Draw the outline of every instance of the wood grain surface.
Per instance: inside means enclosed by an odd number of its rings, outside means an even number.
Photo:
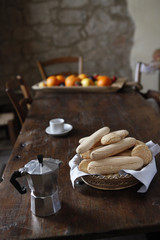
[[[115,94],[111,93],[108,94],[104,93],[99,94],[91,93],[46,93],[38,91],[34,99],[30,111],[14,147],[3,176],[4,180],[0,185],[0,236],[4,239],[38,239],[42,238],[47,239],[94,239],[109,236],[117,236],[123,234],[128,234],[144,232],[159,231],[160,227],[160,155],[156,157],[158,172],[154,178],[147,193],[143,194],[139,194],[136,192],[140,186],[135,186],[124,190],[112,191],[105,191],[92,188],[84,184],[78,185],[73,189],[70,181],[68,161],[74,156],[79,139],[92,133],[96,130],[104,126],[109,126],[111,130],[127,129],[131,136],[145,142],[152,140],[156,143],[160,143],[160,116],[137,92],[128,92],[122,91]],[[22,167],[31,160],[36,158],[37,154],[42,154],[46,157],[51,157],[59,159],[63,161],[60,171],[59,178],[59,189],[62,208],[57,214],[49,217],[42,218],[34,216],[30,210],[30,190],[28,189],[27,194],[21,195],[13,187],[9,181],[12,173]],[[49,124],[49,120],[57,117],[65,118],[65,122],[73,125],[73,129],[68,135],[61,137],[50,136],[45,133],[45,129]],[[21,184],[27,185],[27,180],[24,178],[20,180]]]

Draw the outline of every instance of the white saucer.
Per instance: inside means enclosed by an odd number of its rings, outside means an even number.
[[[60,133],[55,133],[50,131],[50,126],[48,126],[45,130],[46,133],[50,135],[57,136],[62,136],[66,134],[72,130],[73,128],[73,126],[69,124],[65,123],[64,126],[64,131],[63,131]]]

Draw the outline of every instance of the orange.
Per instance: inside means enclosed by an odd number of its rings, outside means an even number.
[[[82,80],[88,77],[86,74],[82,73],[77,76]]]
[[[81,80],[76,76],[74,75],[69,75],[65,80],[65,86],[70,87],[70,86],[74,86],[76,84],[74,83]]]
[[[97,86],[108,86],[112,84],[112,79],[107,76],[98,76]]]
[[[58,85],[58,81],[56,77],[57,76],[52,75],[48,77],[46,81],[47,86],[49,87]]]
[[[60,83],[64,83],[65,81],[65,77],[62,75],[56,75],[56,77],[59,83],[60,85]]]

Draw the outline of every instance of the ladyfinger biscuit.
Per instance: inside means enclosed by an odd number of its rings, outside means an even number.
[[[132,149],[128,149],[122,152],[118,153],[118,156],[131,156],[131,153]]]
[[[91,152],[90,157],[93,160],[98,160],[115,155],[130,148],[134,146],[136,142],[136,139],[131,137],[126,137],[128,138],[125,138],[120,141],[119,142],[104,146],[96,150]]]
[[[118,142],[127,136],[129,133],[127,130],[119,130],[117,131],[116,131],[109,133],[101,138],[101,143],[104,145],[106,145]]]
[[[145,143],[139,140],[136,140],[136,142],[135,146],[140,145],[145,145]]]
[[[144,165],[147,165],[150,161],[151,163],[152,158],[152,154],[150,150],[147,145],[143,144],[138,144],[140,145],[135,146],[131,152],[131,156],[137,156],[142,158],[144,162]]]
[[[86,173],[88,173],[87,166],[88,168],[88,165],[91,161],[91,159],[85,159],[81,161],[78,167],[80,171],[82,171]]]
[[[81,143],[86,139],[89,137],[84,137],[80,139],[79,138],[79,143]]]
[[[89,150],[85,152],[79,155],[84,159],[90,159],[90,156],[91,150]]]
[[[95,146],[94,144],[93,148],[98,146],[102,146],[100,139],[96,144],[95,142]],[[88,138],[89,137],[83,137],[85,138],[81,138],[79,141],[79,143],[82,143],[84,140]]]
[[[135,170],[140,169],[143,165],[143,159],[139,157],[127,156],[116,156],[114,157],[110,157],[96,161],[92,161],[88,164],[88,168],[87,169],[89,174],[101,174],[103,175],[117,173],[122,169],[128,169]]]
[[[87,151],[93,147],[97,142],[99,142],[102,137],[108,133],[109,133],[110,129],[108,127],[104,127],[98,130],[88,137],[82,141],[78,147],[77,146],[76,152],[79,154],[81,154]]]
[[[80,154],[83,159],[90,159],[90,156],[91,152],[95,150],[101,148],[99,147],[103,147],[101,146],[103,145],[92,148],[89,150],[81,154]]]

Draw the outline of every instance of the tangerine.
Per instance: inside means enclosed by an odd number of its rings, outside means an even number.
[[[76,84],[74,83],[80,81],[80,80],[77,76],[73,75],[69,75],[65,80],[65,86],[70,87],[70,86],[74,86]]]
[[[57,86],[58,85],[58,81],[56,77],[57,76],[52,75],[48,77],[46,81],[47,86],[49,87],[53,86]]]
[[[59,83],[60,84],[65,82],[65,77],[62,75],[56,75],[56,77]]]
[[[88,77],[86,74],[82,73],[77,76],[82,80]]]
[[[112,84],[112,79],[110,77],[106,76],[98,76],[97,86],[108,86]]]

